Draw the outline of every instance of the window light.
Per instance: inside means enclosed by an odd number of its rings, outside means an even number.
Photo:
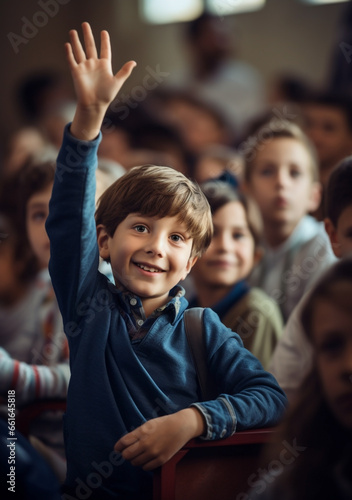
[[[198,17],[203,11],[203,0],[140,0],[140,8],[143,18],[148,22],[154,24],[163,24],[184,21],[189,21]]]
[[[219,16],[235,14],[236,13],[258,10],[265,5],[265,0],[206,0],[207,10],[213,14],[219,15]]]

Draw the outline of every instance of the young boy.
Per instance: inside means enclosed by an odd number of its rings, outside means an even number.
[[[291,402],[295,397],[300,383],[308,372],[312,364],[312,349],[304,334],[300,318],[301,312],[310,297],[310,293],[306,293],[293,311],[288,321],[283,334],[274,353],[269,369],[275,376]],[[352,158],[348,156],[340,165],[335,168],[330,177],[327,188],[325,229],[329,237],[332,249],[337,258],[345,257],[352,253]]]
[[[207,308],[204,313],[204,331],[209,367],[219,387],[219,399],[200,403],[196,373],[186,339],[183,314],[187,304],[177,283],[186,277],[197,257],[209,244],[211,237],[211,216],[201,190],[180,173],[170,168],[149,166],[134,168],[114,183],[102,196],[94,219],[95,166],[101,125],[106,109],[132,70],[134,62],[127,62],[116,75],[112,75],[110,45],[107,31],[101,33],[101,51],[99,59],[89,24],[83,22],[84,52],[76,31],[70,31],[71,44],[65,45],[77,95],[77,110],[71,126],[66,129],[59,157],[47,226],[51,244],[50,268],[70,346],[71,377],[65,421],[65,430],[68,471],[64,498],[152,498],[151,471],[164,463],[190,439],[199,436],[209,439],[223,438],[241,429],[275,424],[283,412],[286,399],[274,378],[263,370],[259,362],[243,347],[238,335],[224,328],[216,315]],[[99,255],[111,263],[116,287],[98,272]]]
[[[245,180],[245,187],[258,204],[263,217],[264,231],[264,256],[251,277],[250,281],[252,285],[261,288],[279,304],[285,322],[300,298],[320,272],[332,261],[333,257],[323,225],[307,214],[318,206],[320,199],[320,185],[318,181],[318,171],[313,147],[297,125],[287,122],[270,122],[257,132],[255,141],[246,153]]]
[[[323,199],[318,209],[314,212],[314,216],[319,220],[323,220],[326,215],[324,212],[324,201],[325,193],[329,177],[332,171],[339,162],[352,153],[352,101],[350,97],[341,95],[324,93],[310,96],[303,105],[304,130],[313,143],[317,152],[319,167],[319,174],[323,189]]]

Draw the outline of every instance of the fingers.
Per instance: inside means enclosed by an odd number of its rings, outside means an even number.
[[[81,44],[78,34],[76,30],[71,30],[69,33],[72,51],[75,62],[78,64],[86,60],[86,56]]]
[[[131,444],[124,446],[120,441],[115,445],[114,450],[121,453],[122,457],[130,462],[134,466],[139,466],[146,470],[152,470],[157,467],[163,464],[165,461],[157,453],[156,455],[151,452],[148,447],[145,447],[145,443],[141,442],[140,440],[136,440]]]
[[[105,58],[109,60],[111,60],[111,47],[109,34],[107,31],[103,30],[101,33],[101,43],[100,56],[101,58]]]
[[[122,66],[122,67],[115,75],[115,79],[120,80],[121,80],[121,84],[129,77],[132,71],[136,65],[136,62],[134,61],[130,61],[126,63]]]
[[[72,49],[72,47],[70,43],[66,43],[65,46],[66,57],[70,67],[72,69],[77,66],[74,55]]]
[[[72,63],[72,56],[74,59],[75,63],[79,64],[80,63],[86,61],[86,59],[94,58],[96,59],[98,57],[95,43],[92,31],[89,23],[85,22],[86,23],[82,23],[82,27],[85,50],[83,48],[77,31],[72,29],[69,33],[71,45],[71,50],[67,49],[67,55],[70,63]],[[111,46],[109,43],[107,45]]]
[[[86,23],[82,23],[82,28],[83,34],[86,53],[86,57],[89,59],[90,58],[97,58],[97,52],[95,43],[92,31],[89,23],[85,22]]]
[[[133,432],[132,432],[125,435],[121,438],[117,442],[114,447],[114,451],[120,452],[126,448],[127,447],[137,442],[138,442],[138,437],[133,434]]]

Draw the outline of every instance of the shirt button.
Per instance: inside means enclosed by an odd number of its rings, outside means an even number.
[[[142,321],[144,320],[141,319],[137,320],[137,324],[140,326],[142,326],[144,322]]]
[[[130,298],[130,303],[133,307],[134,306],[137,304],[137,299],[136,298],[132,298],[131,300]]]
[[[223,438],[226,434],[226,429],[223,429],[220,435],[220,438]]]

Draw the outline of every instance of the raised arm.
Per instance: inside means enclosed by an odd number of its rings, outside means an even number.
[[[109,35],[107,31],[101,31],[101,41],[100,58],[98,55],[96,46],[90,25],[85,22],[82,27],[85,49],[83,48],[76,30],[70,30],[70,42],[65,45],[67,59],[70,67],[77,99],[76,112],[71,127],[71,134],[81,140],[92,140],[97,137],[107,108],[131,73],[136,64],[133,60],[125,63],[115,75],[112,70],[111,59],[111,48]]]
[[[82,28],[84,41],[81,42],[75,29],[70,32],[70,42],[65,45],[68,63],[72,74],[77,100],[76,112],[70,130],[66,128],[57,161],[57,167],[46,227],[50,240],[51,256],[49,268],[53,284],[63,318],[66,334],[73,331],[77,334],[77,322],[83,318],[89,308],[89,297],[83,297],[81,293],[96,281],[99,259],[94,215],[95,209],[95,172],[97,165],[97,153],[100,140],[100,128],[108,106],[131,72],[135,65],[133,61],[128,62],[114,75],[112,71],[110,39],[107,32],[102,31],[100,57],[98,55],[93,35],[89,23],[83,23]]]

